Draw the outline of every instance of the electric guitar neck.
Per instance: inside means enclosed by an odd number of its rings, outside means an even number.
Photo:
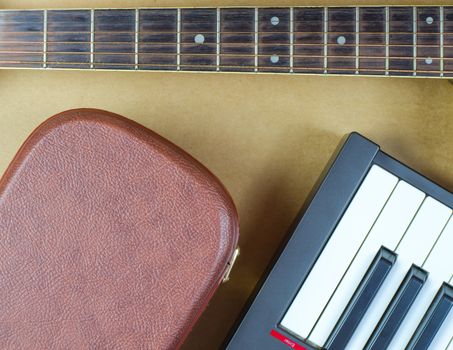
[[[0,68],[69,69],[104,70],[243,72],[265,73],[425,77],[448,78],[453,77],[453,7],[430,6],[426,7],[377,7],[368,7],[202,8],[79,9],[57,10],[0,10]]]

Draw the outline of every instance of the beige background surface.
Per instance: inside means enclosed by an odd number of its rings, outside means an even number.
[[[237,205],[241,219],[241,255],[230,282],[220,288],[183,349],[216,349],[222,341],[283,238],[287,229],[330,156],[343,136],[353,130],[359,131],[381,145],[383,149],[449,189],[453,189],[453,85],[444,80],[385,78],[328,77],[220,74],[110,72],[19,71],[0,71],[0,172],[4,170],[27,135],[41,122],[57,112],[76,107],[95,107],[115,112],[131,118],[156,131],[188,151],[214,172],[230,191]],[[369,1],[297,1],[179,0],[104,1],[98,0],[33,0],[0,0],[0,8],[177,6],[278,5],[314,5],[373,4]],[[383,1],[379,4],[412,4],[401,1]],[[430,1],[420,1],[416,4],[430,4]],[[453,1],[443,1],[439,4],[453,4]]]

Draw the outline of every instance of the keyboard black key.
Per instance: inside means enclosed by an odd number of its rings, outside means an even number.
[[[328,339],[324,347],[329,350],[341,350],[345,348],[350,339],[362,318],[393,265],[396,260],[397,255],[385,247],[381,247],[352,297],[347,306]]]
[[[386,349],[417,296],[427,278],[428,273],[422,269],[414,265],[409,270],[395,295],[383,315],[368,341],[364,349],[365,350],[379,350]]]
[[[453,287],[446,283],[444,283],[437,294],[416,330],[405,350],[427,350],[439,329],[453,306]]]

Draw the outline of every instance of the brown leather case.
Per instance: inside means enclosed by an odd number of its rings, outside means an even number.
[[[25,142],[0,182],[0,349],[175,349],[179,347],[220,283],[237,244],[238,236],[238,219],[232,200],[222,185],[207,169],[178,147],[135,122],[104,111],[84,109],[65,112],[44,122]]]

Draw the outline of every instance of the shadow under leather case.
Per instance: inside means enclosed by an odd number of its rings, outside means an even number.
[[[179,347],[220,283],[237,244],[238,236],[238,219],[232,200],[222,185],[208,170],[186,153],[168,141],[136,123],[122,117],[103,111],[85,109],[65,112],[46,121],[30,136],[12,162],[0,183],[0,349],[175,349]]]

